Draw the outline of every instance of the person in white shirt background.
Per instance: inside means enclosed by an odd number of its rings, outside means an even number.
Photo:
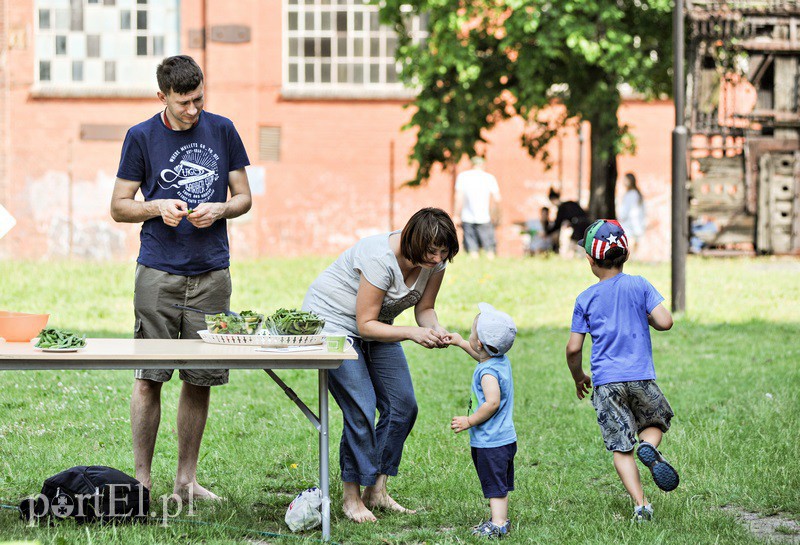
[[[477,257],[481,248],[491,260],[496,254],[495,228],[499,223],[499,205],[501,198],[498,184],[495,177],[484,170],[484,158],[477,156],[471,158],[472,168],[459,174],[456,180],[456,188],[454,218],[461,223],[463,234],[463,246],[471,257]]]

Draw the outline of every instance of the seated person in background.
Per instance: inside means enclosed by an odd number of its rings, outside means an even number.
[[[532,219],[525,222],[524,227],[524,231],[529,235],[526,247],[527,253],[531,255],[553,251],[557,251],[557,240],[552,236],[541,236],[548,228],[550,224],[549,217],[549,207],[542,207],[540,210],[539,219]]]
[[[575,246],[582,237],[585,230],[591,222],[587,214],[577,202],[573,201],[561,202],[560,193],[551,188],[548,196],[552,204],[557,207],[557,213],[555,221],[544,231],[544,236],[548,237],[554,235],[561,229],[563,224],[572,229],[572,233],[570,237]],[[560,253],[572,250],[572,248],[560,247]]]

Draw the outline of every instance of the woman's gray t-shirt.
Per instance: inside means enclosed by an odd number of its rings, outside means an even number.
[[[356,299],[362,273],[370,284],[386,292],[378,318],[381,322],[392,324],[395,318],[404,310],[418,303],[431,275],[444,269],[446,265],[444,261],[433,268],[422,268],[416,281],[410,288],[406,285],[396,257],[389,244],[389,236],[400,231],[390,232],[364,238],[347,250],[312,283],[307,292],[302,306],[303,310],[314,311],[326,320],[325,333],[344,333],[355,336],[359,336],[356,318]]]

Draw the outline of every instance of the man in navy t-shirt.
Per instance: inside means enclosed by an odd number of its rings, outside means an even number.
[[[175,304],[203,309],[213,313],[229,309],[231,287],[226,220],[246,213],[251,208],[251,196],[245,167],[249,161],[240,136],[229,119],[203,111],[204,97],[203,72],[190,56],[174,56],[164,60],[157,68],[158,97],[165,106],[163,111],[130,129],[125,138],[111,204],[111,215],[116,222],[142,223],[140,252],[137,261],[134,308],[136,338],[198,338],[197,332],[205,328],[203,315],[174,308]],[[216,495],[197,484],[196,471],[200,445],[207,418],[211,386],[228,383],[228,370],[184,370],[179,371],[183,383],[178,410],[178,466],[174,492],[184,498],[218,499]],[[147,488],[151,488],[151,466],[160,419],[161,386],[172,377],[173,370],[136,370],[131,404],[131,418],[136,476]],[[144,201],[134,199],[140,190]]]

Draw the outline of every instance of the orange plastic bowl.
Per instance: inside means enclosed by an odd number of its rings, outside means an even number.
[[[7,342],[26,342],[36,337],[39,333],[46,325],[49,318],[49,314],[32,314],[16,312],[0,311],[0,337],[4,338]]]

